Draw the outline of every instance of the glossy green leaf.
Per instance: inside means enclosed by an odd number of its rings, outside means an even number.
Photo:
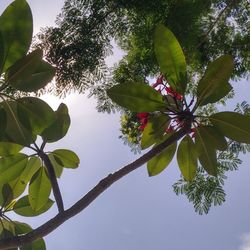
[[[195,140],[196,149],[198,154],[199,160],[201,164],[208,174],[215,176],[217,175],[217,165],[216,150],[214,146],[213,142],[209,141],[207,137],[206,138],[207,134],[203,131],[206,131],[201,127],[196,129]]]
[[[177,143],[175,142],[168,147],[159,154],[148,161],[147,166],[147,168],[149,176],[154,176],[160,173],[169,165],[173,158],[176,150]],[[165,135],[165,140],[166,140],[169,135],[167,135],[166,137]]]
[[[202,131],[203,137],[207,139],[211,145],[215,148],[222,151],[227,149],[228,145],[226,140],[224,136],[213,126],[202,126],[201,128],[200,126],[200,131]]]
[[[12,101],[3,101],[3,106],[7,115],[7,126],[6,128],[4,141],[8,140],[7,141],[15,143],[26,146],[31,144],[34,140],[36,138],[33,138],[32,132],[28,131],[21,123],[17,114],[17,106],[16,102]]]
[[[37,211],[33,210],[30,204],[28,196],[24,196],[18,200],[14,206],[14,212],[19,215],[29,217],[37,216],[49,210],[49,209],[53,204],[54,203],[53,201],[49,199],[45,205],[40,209]]]
[[[40,168],[31,179],[29,186],[29,199],[31,206],[33,210],[38,211],[46,204],[49,198],[51,191],[51,183],[44,168]]]
[[[186,63],[184,54],[180,45],[178,41],[172,32],[167,28],[163,25],[159,24],[155,30],[154,43],[154,47],[157,60],[161,71],[164,75],[167,81],[172,88],[179,93],[184,94],[187,85],[186,72]]]
[[[60,178],[62,174],[63,170],[63,169],[62,165],[58,164],[58,163],[55,159],[53,154],[48,154],[48,156],[54,168],[55,173],[57,178]],[[62,164],[61,160],[60,163]]]
[[[22,150],[23,146],[21,145],[10,142],[0,142],[0,156],[7,156],[16,154]]]
[[[23,154],[15,154],[17,155],[0,158],[0,182],[3,183],[7,183],[15,179],[21,174],[25,167],[27,163],[28,159],[27,155]]]
[[[65,136],[69,128],[70,124],[70,117],[68,113],[68,109],[66,105],[62,103],[61,103],[56,112],[55,111],[56,117],[56,118],[54,122],[47,128],[43,131],[42,136],[43,140],[47,142],[54,142],[59,140]]]
[[[62,166],[66,168],[77,168],[79,166],[80,160],[79,158],[73,151],[65,149],[59,149],[52,152],[51,153],[54,157],[57,163]]]
[[[243,143],[250,143],[250,116],[243,115],[235,112],[220,112],[210,116],[209,118],[212,124],[224,135],[230,139],[236,141]]]
[[[150,117],[148,122],[143,132],[141,142],[141,148],[143,149],[147,148],[155,143],[160,140],[168,126],[170,121],[170,118],[166,115],[156,115],[158,116],[154,116]]]
[[[197,101],[200,106],[205,105],[209,103],[213,103],[218,101],[222,98],[226,96],[231,90],[232,88],[228,81],[232,73],[234,65],[232,56],[228,55],[225,55],[220,57],[211,63],[209,64],[203,77],[199,82],[198,85],[197,92],[197,96],[198,100]]]
[[[17,111],[18,117],[21,122],[25,127],[26,128],[36,134],[41,134],[45,128],[49,127],[55,120],[56,116],[53,110],[47,103],[42,100],[38,98],[32,97],[25,97],[18,100],[18,102]]]
[[[162,111],[166,110],[166,104],[163,99],[163,97],[160,93],[150,86],[144,83],[129,83],[127,84],[119,84],[114,86],[107,91],[108,96],[116,103],[122,107],[126,108],[131,111],[136,112],[145,112]]]
[[[53,78],[55,74],[55,69],[48,63],[41,59],[42,57],[42,51],[38,49],[15,63],[7,72],[6,79],[7,83],[11,85],[15,88],[19,90],[29,92],[36,91],[46,86]]]
[[[32,38],[33,28],[33,24],[31,10],[28,4],[25,0],[15,0],[9,5],[0,17],[0,28],[2,35],[4,46],[4,63],[2,63],[1,68],[5,70],[16,61],[24,56],[27,52],[30,46]]]
[[[34,156],[33,156],[31,157],[30,157],[28,162],[26,166],[22,172],[18,177],[18,178],[10,182],[11,188],[12,187],[14,199],[20,196],[25,190],[26,187],[28,183],[31,179],[34,174],[42,167],[41,162],[39,158]]]
[[[193,181],[196,175],[197,165],[197,154],[196,150],[195,145],[192,139],[188,135],[184,137],[180,143],[177,150],[177,161],[181,172],[183,176],[186,181]]]

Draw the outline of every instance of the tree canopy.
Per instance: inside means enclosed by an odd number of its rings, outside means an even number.
[[[112,80],[113,84],[131,81],[140,81],[159,74],[159,70],[153,50],[153,42],[152,38],[155,27],[158,23],[162,23],[172,30],[180,42],[189,65],[189,71],[194,73],[203,72],[208,62],[224,54],[233,54],[235,65],[233,76],[237,78],[247,76],[249,72],[249,28],[246,24],[250,14],[249,6],[246,0],[223,0],[205,1],[199,0],[191,1],[187,0],[179,1],[167,0],[145,1],[86,0],[78,1],[66,1],[61,13],[57,16],[57,27],[48,27],[42,30],[38,38],[39,45],[44,49],[46,59],[56,67],[56,93],[61,94],[73,90],[83,92],[91,86],[96,86],[92,91],[99,99],[100,110],[109,110],[103,89],[112,83],[108,84],[108,75],[104,61],[105,57],[111,53],[111,41],[115,41],[127,54],[121,61],[114,71]]]

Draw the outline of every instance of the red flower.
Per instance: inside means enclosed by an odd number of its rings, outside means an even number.
[[[149,113],[145,113],[147,112],[143,113],[139,113],[137,114],[137,118],[138,118],[141,125],[140,124],[139,129],[143,131],[147,124],[148,120]]]

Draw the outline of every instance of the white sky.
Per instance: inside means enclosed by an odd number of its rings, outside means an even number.
[[[248,195],[250,188],[249,176],[250,176],[249,156],[243,156],[244,163],[237,172],[230,174],[225,187],[227,194],[227,200],[224,206],[213,208],[208,215],[200,216],[195,213],[191,204],[183,197],[178,197],[173,193],[171,185],[179,178],[179,171],[174,161],[163,174],[149,179],[145,168],[139,169],[111,187],[82,213],[69,221],[45,238],[48,250],[69,250],[73,249],[100,250],[161,250],[165,249],[174,250],[249,250],[250,214],[250,196]],[[87,98],[82,95],[72,95],[63,101],[68,104],[72,122],[68,135],[58,143],[51,145],[54,149],[61,148],[73,149],[80,157],[81,164],[78,170],[65,170],[59,183],[61,187],[66,207],[71,205],[97,183],[103,177],[135,158],[128,147],[124,146],[118,138],[119,132],[119,115],[98,114],[95,109],[95,101]],[[63,0],[29,0],[33,12],[35,29],[38,32],[38,27],[53,24],[55,17],[63,3]],[[249,89],[247,81],[235,84],[238,101],[249,100]],[[36,227],[57,212],[55,206],[48,214],[29,219],[21,218],[24,222],[28,221]],[[0,12],[12,1],[0,0]],[[55,105],[54,97],[46,97],[47,101]]]

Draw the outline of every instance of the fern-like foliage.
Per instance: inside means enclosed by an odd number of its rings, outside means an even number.
[[[229,140],[228,143],[228,150],[217,153],[218,167],[218,177],[209,176],[200,165],[197,170],[197,175],[194,181],[190,182],[186,182],[182,176],[173,186],[174,192],[178,195],[185,195],[190,202],[192,202],[195,210],[200,215],[208,213],[212,206],[222,205],[226,198],[226,194],[223,188],[224,183],[227,178],[226,174],[230,171],[234,171],[238,170],[239,166],[242,162],[239,157],[243,153],[250,152],[250,145]],[[246,115],[250,115],[250,105],[245,102],[236,105],[235,111]],[[210,112],[214,110],[211,105],[208,112]]]

